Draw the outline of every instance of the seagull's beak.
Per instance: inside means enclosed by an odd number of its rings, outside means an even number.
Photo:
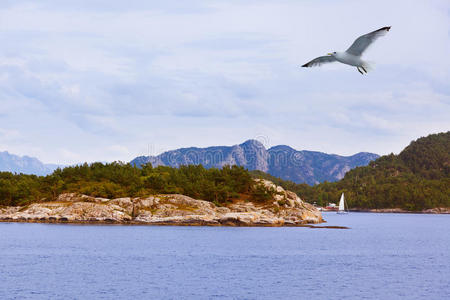
[[[332,53],[328,53],[326,54],[332,56]]]

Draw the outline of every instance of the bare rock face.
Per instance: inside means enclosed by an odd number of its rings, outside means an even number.
[[[450,208],[446,207],[439,208],[438,206],[438,208],[428,209],[423,211],[424,213],[437,214],[450,214]]]
[[[276,192],[272,204],[259,204],[251,202],[238,201],[225,207],[219,207],[208,201],[198,200],[182,195],[175,194],[167,195],[155,195],[144,198],[123,198],[111,199],[99,198],[71,193],[61,194],[55,202],[34,203],[23,207],[12,207],[0,208],[0,221],[45,222],[105,222],[131,224],[182,225],[239,226],[292,226],[311,223],[319,223],[323,222],[321,214],[315,207],[302,201],[295,193],[287,191],[267,180],[257,180],[256,184],[262,184]]]

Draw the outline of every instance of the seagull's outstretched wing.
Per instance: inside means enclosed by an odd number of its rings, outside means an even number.
[[[361,56],[361,55],[375,40],[381,36],[385,35],[390,29],[391,28],[389,25],[388,27],[384,27],[377,30],[361,36],[355,40],[353,44],[351,45],[349,49],[346,50],[347,53],[357,56]]]
[[[320,56],[301,66],[304,67],[310,67],[319,66],[325,63],[328,63],[336,61],[335,57],[331,56]]]

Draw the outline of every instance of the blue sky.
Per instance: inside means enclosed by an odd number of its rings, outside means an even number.
[[[128,161],[139,155],[154,155],[174,148],[192,146],[233,145],[248,139],[258,139],[268,146],[286,144],[300,150],[314,150],[346,155],[365,150],[382,154],[399,151],[417,137],[450,130],[450,3],[446,1],[293,1],[288,0],[232,1],[45,1],[3,0],[0,7],[0,150],[35,156],[45,162],[66,163],[121,160]],[[337,64],[308,69],[298,67],[313,58],[334,51],[343,51],[360,35],[387,25],[393,28],[367,51],[365,58],[376,63],[374,71],[363,77],[353,68]]]

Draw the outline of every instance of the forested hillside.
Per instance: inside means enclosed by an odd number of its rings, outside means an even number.
[[[304,184],[297,184],[273,178],[269,175],[258,172],[252,172],[253,176],[266,178],[275,181],[280,185],[297,193],[305,200],[309,202],[316,202],[320,205],[325,205],[330,202],[337,202],[341,193],[345,192],[347,201],[350,208],[400,208],[412,211],[438,207],[450,207],[450,132],[435,134],[414,141],[398,155],[389,155],[383,156],[364,167],[359,167],[349,171],[340,182],[325,182],[312,187]]]

